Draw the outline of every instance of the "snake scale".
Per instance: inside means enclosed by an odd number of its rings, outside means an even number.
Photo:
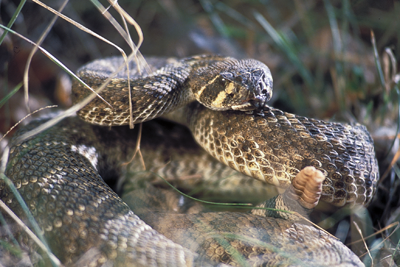
[[[118,72],[100,95],[109,105],[97,98],[78,112],[79,117],[91,124],[74,117],[65,119],[48,130],[22,142],[17,137],[46,121],[38,120],[19,130],[10,142],[10,156],[6,174],[15,184],[44,233],[50,247],[63,263],[94,266],[106,263],[117,266],[194,266],[219,265],[214,260],[235,265],[247,260],[254,265],[299,265],[303,263],[330,266],[361,266],[359,259],[346,247],[323,232],[280,213],[261,213],[209,212],[197,214],[169,214],[134,211],[102,180],[125,175],[126,169],[120,165],[133,156],[137,132],[125,126],[115,127],[102,127],[128,124],[130,120],[128,86],[125,69]],[[268,67],[255,60],[239,60],[218,56],[196,56],[182,59],[149,58],[148,62],[153,70],[147,74],[139,74],[133,62],[129,62],[133,123],[144,122],[180,108],[180,112],[168,115],[186,124],[192,132],[195,140],[217,160],[234,169],[259,180],[286,188],[294,191],[290,181],[301,179],[305,166],[313,166],[325,179],[314,191],[316,204],[320,198],[337,206],[368,204],[373,196],[379,175],[372,139],[364,126],[343,124],[312,119],[284,112],[266,105],[272,94],[272,78]],[[146,147],[155,151],[160,139],[166,143],[165,154],[174,149],[173,144],[184,146],[184,139],[169,132],[174,126],[157,123],[143,125],[141,148],[146,159]],[[124,61],[120,58],[110,58],[95,61],[81,68],[77,74],[93,88],[99,87]],[[24,219],[24,214],[14,197],[4,183],[0,182],[0,198]],[[279,196],[261,205],[292,210],[292,198]],[[80,84],[75,83],[73,97],[77,103],[88,94]],[[176,164],[172,155],[164,155],[164,166]],[[203,153],[193,144],[187,148],[195,153]],[[240,235],[247,235],[250,239],[241,240]],[[187,229],[182,236],[177,229]],[[236,255],[234,251],[240,251],[244,258]],[[219,232],[224,238],[215,237]]]

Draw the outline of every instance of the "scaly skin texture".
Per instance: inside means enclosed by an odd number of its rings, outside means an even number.
[[[112,189],[105,183],[99,173],[104,176],[121,174],[120,164],[127,160],[126,155],[135,147],[126,147],[125,142],[129,142],[129,131],[115,131],[94,127],[76,118],[68,118],[52,128],[23,143],[13,143],[18,136],[40,124],[32,123],[16,134],[11,144],[10,157],[6,174],[16,186],[45,235],[51,249],[64,264],[72,264],[91,248],[99,251],[98,256],[90,259],[89,263],[98,265],[111,260],[116,266],[192,266],[194,258],[194,254],[169,240],[152,229],[134,214]],[[26,218],[24,213],[8,188],[0,182],[1,199],[21,218]],[[156,249],[162,247],[162,252]]]
[[[322,195],[322,200],[338,206],[359,204],[364,205],[369,203],[373,196],[379,176],[379,172],[372,139],[365,127],[358,124],[353,126],[345,124],[312,119],[288,113],[267,106],[261,111],[252,111],[246,112],[232,111],[216,112],[205,108],[194,102],[186,108],[190,127],[197,142],[215,158],[234,169],[253,177],[285,188],[289,186],[293,178],[302,169],[307,166],[313,166],[323,172],[327,178],[324,183]]]
[[[379,175],[372,139],[365,127],[361,125],[351,125],[325,121],[294,115],[268,106],[263,102],[263,106],[253,110],[245,105],[246,112],[229,110],[217,112],[195,102],[185,108],[183,113],[188,114],[186,122],[193,133],[197,142],[214,157],[229,166],[245,174],[269,183],[286,188],[297,173],[306,166],[313,166],[322,171],[328,178],[324,183],[322,200],[338,206],[361,204],[368,204],[374,194]],[[196,99],[209,106],[219,110],[226,109],[237,99],[229,96],[229,101],[224,101],[232,90],[233,83],[224,78],[229,73],[242,81],[249,81],[245,91],[258,92],[261,96],[248,96],[248,102],[256,102],[261,98],[268,101],[272,94],[272,78],[268,68],[260,62],[253,60],[238,61],[234,59],[216,56],[196,56],[179,60],[151,58],[149,62],[157,71],[147,75],[139,75],[132,61],[130,66],[133,110],[132,116],[135,123],[146,121],[178,108]],[[126,77],[121,72],[100,95],[115,108],[111,109],[101,99],[96,99],[77,114],[88,122],[101,125],[126,125],[129,121],[128,90]],[[120,57],[94,61],[77,72],[86,82],[96,88],[124,62]],[[81,85],[75,84],[75,101],[82,99],[89,90],[83,90]],[[242,95],[242,83],[235,83],[237,94]],[[252,89],[254,84],[260,84],[266,90]]]
[[[237,60],[233,58],[213,55],[202,55],[182,59],[148,58],[147,62],[151,70],[147,73],[143,69],[140,74],[133,60],[129,63],[130,83],[132,98],[132,115],[133,123],[139,123],[153,119],[176,109],[196,100],[212,110],[246,110],[262,106],[272,97],[272,79],[270,71],[266,65],[254,59]],[[117,125],[129,125],[130,114],[129,109],[129,89],[127,76],[125,68],[113,77],[105,90],[99,94],[104,100],[96,98],[77,113],[81,118],[93,124],[110,126]],[[120,66],[125,64],[122,58],[118,57],[97,60],[79,69],[77,74],[82,80],[95,89],[101,86]],[[72,98],[74,103],[79,102],[92,92],[76,81],[74,81]]]
[[[130,200],[134,213],[103,181],[99,174],[104,178],[122,175],[125,171],[121,163],[128,161],[134,152],[136,136],[128,127],[117,127],[109,128],[89,125],[77,118],[67,118],[49,130],[23,143],[18,143],[16,138],[27,131],[38,126],[39,122],[31,124],[16,134],[11,144],[11,151],[7,174],[17,187],[44,233],[45,237],[54,253],[66,264],[76,263],[80,266],[92,265],[96,266],[106,262],[119,266],[197,266],[218,265],[209,261],[216,260],[231,264],[244,261],[255,264],[265,263],[275,267],[277,263],[295,266],[303,263],[308,266],[326,264],[326,266],[363,266],[357,257],[345,246],[323,232],[301,222],[297,222],[297,216],[287,219],[266,217],[254,214],[227,212],[212,212],[196,214],[179,214],[180,204],[173,214],[162,212],[158,214],[153,210],[142,209],[153,205],[142,206],[139,196],[152,197],[163,204],[171,202],[152,192],[132,193]],[[181,138],[175,133],[181,133],[181,129],[171,129],[171,124],[164,126],[152,123],[143,127],[142,149],[145,157],[148,150],[156,150],[162,135],[168,146],[174,146],[180,142],[182,147],[186,146],[191,150],[197,150],[196,146],[190,138]],[[1,182],[1,198],[23,219],[24,215],[14,197]],[[174,158],[174,151],[170,157],[164,154],[165,165],[177,163]],[[277,207],[285,209],[285,201],[280,201],[279,196],[268,203],[281,203]],[[239,259],[230,256],[232,247],[239,251]],[[82,260],[83,254],[94,251],[95,256]],[[150,228],[149,224],[176,243]],[[198,213],[198,209],[192,207],[188,213]],[[196,174],[203,174],[201,170]]]
[[[316,229],[312,226],[283,219],[257,216],[250,214],[215,212],[210,212],[192,215],[155,213],[157,214],[148,213],[142,217],[158,231],[175,242],[179,243],[191,250],[199,253],[200,257],[204,257],[236,266],[241,266],[245,261],[251,266],[362,266],[360,260],[348,249],[341,243],[322,231]]]
[[[172,240],[197,253],[202,257],[209,257],[216,261],[236,266],[241,266],[247,264],[251,266],[362,266],[361,262],[342,244],[324,232],[316,229],[304,221],[300,221],[298,215],[282,212],[287,210],[296,211],[305,216],[310,213],[312,209],[318,202],[322,189],[323,175],[312,167],[307,167],[298,174],[294,180],[294,186],[290,186],[284,193],[259,205],[249,213],[227,212],[206,212],[199,210],[198,203],[180,205],[180,195],[173,192],[164,190],[160,191],[150,186],[144,191],[135,190],[126,198],[127,202],[137,214],[156,230]],[[259,209],[266,206],[280,209],[280,211],[275,211]],[[193,214],[180,214],[184,212]]]
[[[157,71],[143,76],[133,73],[131,82],[134,122],[146,121],[186,104],[196,96],[199,101],[217,110],[232,108],[243,111],[209,111],[203,114],[203,109],[190,105],[187,110],[190,128],[197,139],[214,157],[232,167],[263,181],[285,186],[306,166],[311,165],[322,171],[327,177],[322,194],[325,200],[340,206],[350,203],[367,203],[372,196],[378,176],[372,141],[365,128],[325,122],[301,117],[268,107],[265,103],[272,95],[272,80],[268,68],[256,60],[238,60],[216,56],[199,56],[180,60],[172,60],[170,65],[160,69],[166,60],[152,59]],[[6,173],[18,188],[38,222],[55,253],[65,264],[75,263],[84,253],[93,247],[98,255],[88,261],[95,266],[110,261],[116,265],[177,266],[203,265],[216,258],[217,250],[205,260],[197,249],[191,251],[167,239],[152,229],[136,216],[122,200],[101,179],[111,174],[114,178],[124,174],[126,170],[122,163],[129,161],[135,146],[128,142],[130,134],[126,128],[112,129],[86,125],[75,118],[68,118],[49,130],[21,143],[16,138],[24,132],[35,127],[35,123],[19,132],[11,143],[11,153]],[[97,99],[77,114],[91,123],[102,125],[119,125],[128,124],[130,118],[128,106],[128,84],[121,72],[101,95],[112,107]],[[84,67],[78,72],[85,81],[96,87],[100,85],[122,60],[114,58],[87,65],[95,68]],[[3,183],[0,197],[20,216],[24,217],[13,196]],[[236,232],[235,228],[218,228],[223,222],[231,221],[226,213],[219,219],[209,219],[217,224],[209,226],[220,231]],[[348,260],[340,258],[328,247],[322,249],[334,258],[334,264],[340,264]],[[344,246],[338,245],[351,264],[359,264]],[[307,236],[312,235],[306,226],[294,235],[294,239],[287,238],[288,243],[293,242],[306,231]],[[281,232],[267,226],[266,231],[280,236]],[[74,92],[75,100],[82,99],[86,94]],[[257,221],[254,214],[243,216]],[[232,215],[234,220],[239,219],[241,215]],[[206,175],[206,171],[200,170],[200,176]],[[279,221],[272,220],[279,225],[285,226]],[[209,102],[200,99],[208,96]],[[298,254],[302,261],[309,261]],[[200,245],[210,241],[199,241]],[[246,257],[255,255],[244,253]],[[153,144],[155,139],[147,141]],[[294,223],[290,217],[289,224]]]

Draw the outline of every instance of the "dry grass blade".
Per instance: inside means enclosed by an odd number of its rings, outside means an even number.
[[[365,240],[370,239],[368,238],[374,237],[379,234],[391,228],[396,226],[396,227],[392,232],[391,234],[386,237],[386,239],[388,238],[395,233],[398,228],[399,230],[399,222],[395,222],[391,224],[376,232],[375,233],[361,239],[351,242],[345,245],[349,246],[362,241]]]
[[[97,91],[90,95],[82,101],[64,112],[55,118],[28,132],[21,136],[19,140],[21,142],[34,135],[54,125],[58,122],[66,117],[74,115],[75,113],[91,101],[96,97],[101,97],[97,94],[102,91],[107,85],[115,75],[117,72],[121,71],[124,66],[122,64],[97,90]],[[34,2],[50,11],[60,17],[69,22],[78,28],[96,37],[113,46],[119,50],[123,56],[125,60],[126,64],[130,61],[135,54],[131,54],[127,59],[125,52],[120,48],[111,42],[99,35],[93,32],[82,25],[76,22],[64,15],[41,2],[37,0],[33,0]],[[71,72],[60,62],[44,49],[39,46],[37,46],[44,54],[74,77],[87,88],[93,91],[93,90],[79,79],[76,75]],[[33,42],[13,31],[7,28],[2,25],[0,25],[2,27],[25,40],[33,44]],[[102,100],[110,106],[104,99]]]
[[[140,54],[139,49],[143,42],[143,34],[141,28],[133,18],[119,6],[117,2],[110,2],[111,4],[121,16],[125,27],[125,31],[104,7],[98,1],[92,0],[92,1],[96,6],[99,10],[117,30],[119,33],[129,45],[131,47],[132,51],[129,57],[129,61],[133,56],[137,64],[138,73],[142,73],[141,66],[144,66],[149,73],[150,69],[145,60],[143,56]],[[128,27],[125,21],[127,21],[134,26],[136,30],[139,37],[138,45],[136,47],[133,42],[129,33]],[[128,61],[125,57],[125,63],[127,70],[127,74],[128,88],[131,88],[130,83],[130,74]],[[127,92],[129,92],[129,104],[130,112],[132,115],[132,100],[131,89]],[[133,116],[131,116],[129,124],[130,128],[134,128],[133,121]]]
[[[380,180],[379,183],[380,184],[384,181],[397,161],[400,157],[400,146],[396,153],[393,157],[393,158],[391,162],[385,171]]]
[[[5,205],[4,203],[0,203],[4,210],[23,228],[27,233],[49,256],[54,266],[60,266],[60,261],[52,254],[48,248],[48,246],[41,241],[28,229],[26,225],[15,216],[15,214],[10,214],[11,212]],[[76,105],[56,118],[47,122],[46,125],[42,125],[42,127],[34,129],[34,130],[26,134],[25,137],[21,137],[20,140],[21,141],[28,137],[38,133],[49,127],[50,127],[65,117],[70,115],[75,112],[82,107],[80,102],[81,105]],[[28,40],[31,43],[35,45],[35,49],[31,53],[27,64],[25,69],[29,70],[30,60],[37,49],[38,49],[54,61],[60,63],[56,65],[64,66],[59,62],[45,50],[41,46],[40,48],[40,44],[44,39],[44,38],[53,25],[53,23],[50,24],[44,34],[40,38],[38,43],[36,44]],[[2,174],[2,178],[10,187],[12,191],[15,191],[12,184],[11,184],[7,177]],[[21,203],[29,218],[29,210],[27,210],[26,205],[24,207],[24,203]],[[6,28],[6,29],[15,34],[26,40],[28,39],[20,35]],[[55,19],[59,17],[61,13],[53,10],[56,15]],[[28,84],[28,80],[27,76],[28,70],[25,73],[26,85]],[[97,96],[95,94],[91,95],[92,99]],[[18,192],[14,192],[14,193],[18,199]],[[24,119],[29,116],[33,114],[32,112],[31,114],[27,115]],[[35,2],[40,4],[39,0]],[[89,96],[86,103],[90,101],[91,99],[88,100]],[[48,10],[51,8],[46,6]],[[31,223],[35,226],[34,222]]]
[[[117,1],[112,2],[114,1],[108,0],[111,4],[117,11],[121,16],[123,20],[128,38],[128,42],[131,47],[132,51],[132,54],[135,55],[135,59],[137,63],[137,67],[140,74],[141,72],[141,68],[140,70],[141,65],[139,59],[137,55],[139,54],[141,57],[141,61],[145,62],[144,58],[143,58],[139,52],[139,48],[140,48],[142,44],[144,39],[143,37],[143,33],[140,26],[139,25],[125,10],[120,7]],[[130,24],[134,26],[139,37],[139,39],[137,47],[135,47],[129,34],[129,31],[126,22],[127,20]],[[131,89],[129,91],[129,100],[130,98],[129,104],[130,114],[134,113],[133,112],[133,107],[132,100]],[[133,116],[130,116],[130,128],[133,128]],[[127,72],[128,78],[128,88],[131,88],[130,85],[129,72],[129,67]],[[140,150],[138,150],[140,154],[143,164],[144,165]],[[149,71],[149,66],[145,63],[145,68],[146,66]],[[127,65],[128,67],[128,63],[126,63]]]
[[[91,262],[95,262],[102,259],[102,255],[101,251],[97,248],[92,248],[87,251],[81,256],[80,256],[78,260],[72,264],[71,263],[70,267],[74,267],[89,266]],[[110,266],[106,263],[102,265],[102,267],[106,267]]]
[[[390,237],[391,236],[395,233],[398,228],[399,230],[399,227],[397,226],[390,235],[385,238],[377,244],[373,244],[373,246],[368,250],[370,251],[379,250],[383,245]],[[365,253],[359,256],[361,257],[365,256],[368,252]]]
[[[57,257],[50,251],[47,248],[39,238],[28,228],[22,220],[20,220],[18,216],[14,214],[12,210],[8,208],[8,207],[1,199],[0,201],[0,208],[1,208],[16,222],[31,239],[43,250],[56,265],[57,266],[63,266]]]
[[[37,0],[32,0],[32,1],[46,9],[75,26],[79,29],[92,35],[109,44],[119,50],[122,55],[127,62],[128,60],[125,53],[122,48],[119,47],[110,41],[99,35],[82,25],[73,20],[59,12],[55,10],[41,2]],[[74,74],[69,72],[69,73],[83,85],[94,93],[105,103],[112,108],[112,106],[100,96],[98,94],[102,89],[97,90],[96,92],[82,81]],[[114,75],[110,75],[110,78],[106,81],[104,86],[105,86],[110,82],[111,78],[115,75],[115,73],[121,70],[123,66],[122,65],[114,74]],[[100,87],[103,88],[105,87]]]
[[[50,250],[41,233],[40,229],[37,224],[22,198],[11,181],[6,177],[5,172],[7,164],[9,152],[9,148],[7,146],[3,153],[1,160],[0,177],[11,190],[15,196],[25,212],[34,230],[36,231],[37,235],[34,234],[8,207],[1,199],[0,202],[0,206],[17,224],[21,226],[24,231],[29,235],[48,256],[53,266],[61,266],[61,262],[54,255]]]
[[[79,29],[85,32],[90,34],[95,37],[103,41],[119,50],[125,59],[126,55],[122,48],[119,47],[112,42],[101,36],[84,26],[80,24],[68,17],[43,3],[38,0],[32,0],[32,1],[46,9],[75,26]]]
[[[366,243],[361,230],[358,225],[354,220],[353,223],[355,226],[361,237],[365,247],[371,260],[372,264],[371,266],[373,266],[373,259],[368,247]]]
[[[39,46],[36,47],[47,57],[57,65],[65,71],[70,75],[76,79],[81,83],[87,88],[92,89],[81,80],[72,72],[60,61],[45,49]],[[2,28],[17,36],[22,39],[31,44],[35,46],[36,45],[35,42],[34,42],[22,35],[10,29],[5,26],[0,24],[0,28]],[[111,107],[105,100],[103,100],[105,103]],[[102,99],[99,95],[98,97],[99,97]]]
[[[383,59],[386,63],[384,65],[385,69],[385,77],[387,82],[386,85],[387,94],[389,93],[391,86],[390,86],[392,82],[395,83],[396,83],[397,67],[396,57],[395,56],[390,48],[386,47],[385,49],[385,53],[383,55]],[[389,61],[390,59],[390,63],[389,65]],[[391,68],[391,73],[390,71]]]
[[[168,31],[171,26],[176,27],[178,33],[178,25],[184,25],[188,31],[197,30],[207,30],[214,33],[212,37],[219,37],[227,34],[230,40],[234,42],[238,39],[240,46],[245,40],[248,51],[252,52],[252,57],[259,58],[272,65],[271,71],[277,72],[273,76],[278,77],[285,76],[287,81],[281,78],[277,79],[277,83],[283,90],[275,96],[278,101],[274,105],[282,104],[282,98],[287,103],[286,93],[281,93],[287,90],[292,99],[290,109],[297,113],[301,111],[307,114],[302,105],[303,98],[297,102],[292,101],[297,98],[297,94],[292,94],[289,90],[300,91],[299,95],[310,96],[315,110],[321,111],[322,116],[327,118],[332,116],[332,111],[336,112],[337,106],[330,106],[329,101],[335,98],[346,103],[332,104],[337,105],[343,104],[344,108],[357,112],[358,108],[363,112],[368,112],[367,119],[374,120],[376,106],[381,104],[382,98],[390,104],[386,108],[387,112],[396,111],[397,98],[393,89],[396,85],[396,81],[400,80],[400,74],[396,74],[396,63],[392,60],[396,58],[390,50],[384,54],[380,53],[382,61],[380,63],[377,51],[382,51],[385,46],[398,48],[398,44],[388,40],[397,40],[400,32],[397,26],[391,22],[388,28],[384,22],[390,17],[381,15],[385,13],[373,13],[356,7],[367,4],[347,0],[339,1],[326,0],[317,4],[309,2],[299,1],[289,4],[284,2],[278,3],[260,3],[256,6],[255,1],[242,1],[223,3],[202,0],[202,4],[206,3],[210,10],[207,17],[207,12],[199,11],[201,7],[198,1],[184,1],[185,9],[180,6],[181,1],[132,1],[128,4],[121,4],[116,0],[108,0],[110,4],[105,1],[100,1],[107,7],[101,12],[115,28],[114,32],[118,31],[133,51],[137,51],[143,42],[143,30],[147,38],[158,45],[153,47],[153,42],[145,50],[155,54],[170,54],[177,53],[185,57],[189,53],[198,53],[182,41],[176,45],[178,38],[185,38],[185,31],[179,30],[179,35]],[[384,216],[380,216],[379,212],[371,213],[372,221],[361,218],[373,229],[381,229],[373,234],[368,231],[364,231],[368,236],[351,243],[359,243],[365,240],[370,244],[370,256],[375,257],[375,253],[379,248],[371,245],[376,238],[376,244],[390,237],[390,242],[386,241],[385,246],[389,243],[397,244],[398,238],[398,224],[394,223],[383,228],[388,223]],[[96,31],[100,39],[106,42],[102,36],[107,36],[108,40],[115,41],[115,36],[111,37],[101,30],[111,28],[102,26],[108,22],[100,16],[93,16],[93,11],[97,11],[83,3],[79,4],[71,3],[69,10],[63,11],[69,18],[69,22],[75,25],[71,18],[76,14],[83,15],[84,25]],[[370,64],[364,69],[360,59],[368,57],[373,51],[352,46],[361,40],[365,47],[368,36],[364,31],[369,28],[376,32],[378,46],[373,39],[376,64],[383,64],[375,72]],[[65,50],[72,57],[65,63],[81,65],[80,60],[98,57],[97,50],[106,56],[115,52],[111,46],[103,50],[103,44],[95,44],[99,47],[88,53],[84,51],[78,55],[68,52],[75,49],[74,44],[62,43]],[[382,181],[388,176],[394,180],[393,187],[390,188],[390,198],[397,202],[398,196],[396,192],[398,191],[397,184],[399,172],[396,161],[400,155],[400,151],[394,151],[395,155],[388,170],[382,167],[382,171],[386,171],[380,182],[381,188],[383,187]],[[73,114],[84,105],[84,101],[47,124],[43,129],[50,127],[65,117]],[[343,215],[334,214],[328,218],[321,217],[322,222],[328,222],[335,225],[340,220],[346,220],[349,212]],[[134,25],[139,36],[138,47],[134,47],[128,28]],[[330,38],[325,47],[330,59],[325,59],[325,50],[315,46],[317,42],[323,42],[325,32]],[[52,39],[51,33],[46,39],[56,52],[58,38]],[[86,40],[80,35],[74,41],[98,40],[87,34],[76,31],[85,36]],[[31,84],[29,89],[31,110],[36,110],[31,106],[36,95]],[[26,5],[27,12],[32,6],[43,13],[48,12],[44,9],[31,3]],[[392,10],[398,11],[399,6],[394,3],[390,10],[385,8],[384,10],[391,14],[398,14]],[[368,7],[376,12],[381,12],[373,0]],[[350,18],[345,10],[346,5],[354,9],[354,13]],[[18,92],[3,109],[7,109],[22,92]],[[247,19],[245,14],[250,17],[252,10],[257,10],[256,20],[253,18]],[[141,156],[140,145],[140,140],[138,140],[135,155]],[[167,19],[163,18],[163,13],[168,13],[172,8],[175,13],[172,21],[170,14],[165,14]],[[393,214],[393,205],[387,204],[387,214]],[[269,36],[257,25],[257,21],[261,23],[264,29],[268,28]],[[212,26],[222,25],[220,36]],[[161,2],[165,5],[170,2],[171,8],[167,9],[159,6]],[[39,17],[29,15],[29,13],[23,13],[28,27],[28,17]],[[385,204],[385,198],[374,198],[380,204]],[[334,67],[338,64],[344,68],[343,74]],[[270,28],[277,27],[274,31],[265,26],[264,20],[268,20]],[[326,98],[321,98],[318,94],[319,87],[324,89],[322,95]],[[15,27],[19,33],[25,32],[16,23]],[[10,120],[12,126],[17,121],[23,116]],[[133,58],[139,61],[140,54],[133,53]],[[40,39],[33,50],[40,49]],[[385,104],[378,107],[385,114]],[[213,23],[216,17],[224,24]],[[41,0],[32,0],[43,7]],[[58,10],[59,4],[52,4],[48,1],[48,5],[54,5]],[[112,6],[119,14],[113,11],[107,12]],[[32,85],[35,77],[31,76],[29,81]],[[3,98],[0,106],[10,98]],[[92,98],[85,99],[86,103],[97,96],[91,96]],[[392,133],[393,138],[398,138],[399,134]],[[10,112],[13,116],[16,111],[10,108]],[[355,118],[360,118],[364,115],[355,114]],[[376,226],[375,222],[382,223],[382,227]],[[385,236],[381,233],[390,227]],[[369,78],[369,82],[364,82],[364,76]],[[136,35],[132,32],[133,40],[137,40]],[[134,14],[135,21],[127,13]],[[164,35],[153,38],[152,33],[159,35]],[[375,258],[375,264],[379,265],[379,259]],[[326,60],[328,68],[323,65],[324,60]],[[81,262],[77,262],[75,266],[82,266]],[[27,31],[27,34],[34,34],[34,31]],[[8,22],[8,17],[4,16],[4,21]],[[46,25],[34,29],[44,29]],[[359,96],[365,94],[365,98],[360,99]],[[342,235],[351,234],[348,230]],[[138,62],[139,68],[145,66]],[[326,15],[331,10],[331,17]],[[373,92],[373,97],[366,94]],[[111,17],[110,13],[115,15],[115,19]],[[81,25],[77,28],[83,29],[85,27]],[[241,23],[242,29],[236,26]],[[346,81],[342,80],[341,75],[345,77]],[[37,40],[37,36],[29,38]],[[380,82],[384,85],[380,90]],[[205,23],[211,16],[212,20]],[[142,28],[136,23],[136,18]],[[125,55],[125,65],[128,60]],[[386,117],[387,122],[392,117]],[[36,134],[42,130],[36,129]],[[21,5],[24,1],[16,2]],[[277,53],[279,49],[284,53]],[[321,63],[314,63],[320,59]],[[385,184],[390,183],[387,178]],[[216,12],[222,13],[220,17]],[[208,41],[204,36],[202,40]],[[5,7],[3,2],[0,7]],[[4,8],[3,13],[8,13]],[[64,16],[59,12],[58,16]],[[275,43],[271,42],[271,36]],[[169,42],[171,38],[176,40]],[[140,71],[146,71],[143,67]],[[368,256],[364,260],[369,261]],[[92,0],[93,4],[98,1]],[[350,23],[351,31],[349,28],[348,23]],[[282,80],[286,81],[279,85]],[[34,56],[33,61],[38,57]],[[189,175],[186,179],[192,178]],[[12,9],[11,5],[7,9]],[[72,39],[77,36],[72,35]],[[315,86],[311,91],[311,86]],[[331,23],[333,19],[337,20]],[[70,29],[75,27],[66,27]],[[373,32],[370,33],[373,38]],[[377,96],[379,92],[383,93]],[[122,17],[122,21],[118,15]],[[274,57],[268,56],[272,54]]]
[[[92,91],[94,96],[91,100],[86,102],[77,109],[68,115],[69,116],[70,116],[75,112],[91,101],[96,96],[103,100],[103,102],[104,102],[111,107],[111,105],[100,96],[98,94],[104,87],[99,88],[98,91],[95,92],[78,77],[72,72],[63,64],[53,56],[46,50],[40,46],[36,46],[39,50],[57,65],[60,67],[70,75],[74,77],[76,79],[87,88],[91,90]],[[14,34],[28,42],[34,45],[37,45],[32,41],[12,30],[0,24],[0,27]],[[110,79],[106,80],[109,81]],[[30,136],[34,135],[32,134],[33,135],[28,135]],[[57,122],[59,121],[58,119]],[[53,125],[56,123],[52,124]]]
[[[143,123],[140,123],[139,126],[139,131],[136,143],[135,151],[133,156],[132,157],[128,162],[125,162],[121,165],[124,166],[130,164],[134,159],[137,153],[138,155],[139,153],[141,163],[144,171],[146,170],[146,168],[144,160],[142,154],[140,150],[140,146],[142,134]]]
[[[315,223],[313,222],[301,215],[296,212],[297,215],[308,222],[309,223],[315,227],[328,235],[334,239],[339,240],[339,238],[333,235],[326,230],[321,227]]]
[[[384,87],[388,96],[393,87],[397,94],[400,98],[400,92],[398,86],[396,82],[397,68],[397,64],[396,59],[393,53],[390,48],[386,48],[383,57],[383,67],[384,73],[381,75],[385,77],[384,82],[385,82]],[[379,184],[380,184],[384,181],[399,158],[400,156],[400,147],[399,147],[391,162],[381,177]],[[388,150],[388,154],[394,145],[397,138],[398,138],[398,134],[400,130],[400,122],[397,126],[396,134]],[[400,109],[399,111],[398,120],[400,120]],[[379,58],[377,60],[379,63]],[[371,39],[374,40],[374,38]],[[376,66],[379,67],[379,65]]]
[[[107,84],[109,83],[113,76],[106,80],[104,84],[95,92],[87,97],[82,102],[77,104],[64,112],[59,116],[43,124],[39,127],[24,134],[19,137],[19,142],[21,142],[32,136],[33,136],[50,127],[54,125],[66,117],[74,115],[79,110],[84,106],[94,99],[95,97],[99,97],[97,93],[104,89]],[[54,62],[65,71],[72,76],[78,80],[88,88],[92,89],[82,81],[63,64],[42,47],[38,46],[38,49],[50,59]],[[32,41],[12,30],[0,24],[0,27],[6,30],[32,44],[34,45],[36,44]],[[123,66],[115,72],[116,73],[121,70]],[[105,103],[109,105],[106,101]]]
[[[0,142],[16,127],[23,121],[27,118],[36,113],[45,109],[52,108],[56,108],[59,106],[55,105],[51,105],[53,106],[47,106],[34,111],[30,113],[24,117],[10,128],[3,136],[4,137],[0,138]]]
[[[128,80],[128,86],[130,89],[129,68],[128,62],[134,57],[136,58],[138,63],[137,66],[140,66],[139,62],[143,62],[144,60],[142,56],[138,57],[137,58],[138,50],[143,41],[143,35],[141,30],[139,26],[118,4],[114,3],[112,4],[121,15],[125,19],[134,26],[138,33],[139,37],[139,44],[136,48],[126,30],[125,32],[120,25],[116,22],[105,8],[97,1],[93,1],[102,13],[111,23],[132,48],[132,53],[127,57],[125,52],[119,47],[110,41],[103,37],[95,33],[89,29],[64,15],[48,6],[38,0],[33,0],[34,2],[50,11],[60,17],[67,21],[78,28],[94,36],[118,49],[122,55],[124,59],[127,70]],[[96,92],[98,94],[110,81],[114,77],[117,72],[121,71],[124,66],[122,65],[117,71],[112,74]],[[130,128],[133,128],[133,120],[131,115],[130,122]],[[132,104],[130,100],[130,109],[132,114]],[[130,98],[131,100],[131,91],[129,91]],[[80,106],[83,107],[84,105]]]
[[[140,123],[139,126],[139,130],[137,138],[135,150],[134,154],[130,160],[121,164],[123,166],[125,166],[129,164],[133,161],[136,156],[136,154],[139,154],[140,160],[144,171],[146,170],[146,166],[144,161],[143,156],[141,152],[140,147],[142,135],[143,123]],[[126,176],[121,177],[123,178],[118,179],[117,186],[116,185],[117,191],[123,190],[122,189],[123,183],[125,182],[126,178]]]
[[[109,0],[110,4],[115,8],[122,17],[132,25],[134,26],[139,38],[138,44],[136,49],[137,51],[133,50],[136,53],[139,49],[140,48],[142,44],[144,39],[143,37],[143,33],[140,26],[139,25],[125,10],[120,7],[117,1],[113,1]],[[131,44],[131,47],[134,48],[131,38],[128,38],[128,43]]]
[[[28,73],[29,75],[29,70],[33,56],[37,52],[38,48],[43,42],[46,37],[52,28],[54,24],[58,17],[56,14],[48,25],[43,33],[35,44],[28,57],[25,67],[24,75],[23,79],[24,85],[24,93],[25,103],[28,113],[30,112],[29,103],[29,78]],[[70,0],[65,0],[60,7],[58,12],[62,12],[62,11],[68,2]]]

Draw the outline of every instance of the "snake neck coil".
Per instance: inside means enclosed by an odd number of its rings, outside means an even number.
[[[129,82],[126,68],[118,72],[119,67],[125,64],[123,58],[112,58],[97,60],[86,65],[77,71],[78,75],[84,82],[95,90],[100,87],[109,79],[108,83],[105,89],[98,94],[102,98],[97,97],[78,112],[79,116],[84,120],[93,124],[109,126],[120,125],[128,125],[131,117],[134,123],[140,123],[153,119],[196,100],[212,110],[248,110],[261,109],[271,97],[273,80],[269,69],[265,64],[253,59],[237,60],[229,57],[213,56],[195,56],[178,60],[172,59],[148,58],[148,64],[156,70],[148,74],[139,72],[134,61],[129,62]],[[72,90],[73,103],[79,103],[92,92],[75,80]],[[132,113],[129,108],[130,101],[132,106]],[[131,94],[131,100],[129,100],[129,90]]]

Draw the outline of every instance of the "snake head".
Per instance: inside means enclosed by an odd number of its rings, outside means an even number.
[[[227,58],[227,60],[213,64],[206,69],[202,69],[201,74],[198,74],[203,82],[198,88],[195,94],[198,101],[210,109],[219,110],[240,110],[244,111],[257,109],[258,110],[262,109],[267,101],[272,97],[272,90],[273,80],[269,68],[264,64],[256,60],[250,59],[242,60],[238,60]]]
[[[232,81],[236,84],[237,89],[237,94],[243,96],[244,101],[243,104],[238,107],[233,107],[232,109],[242,110],[246,110],[261,109],[265,106],[266,102],[270,100],[272,96],[273,80],[270,71],[267,66],[262,63],[257,61],[258,64],[255,64],[255,68],[244,67],[241,71],[237,72],[235,77]],[[250,60],[253,62],[256,60]]]
[[[273,80],[269,69],[257,69],[252,72],[249,88],[254,98],[249,101],[255,109],[261,109],[265,106],[266,102],[270,100],[272,96],[273,92]]]

